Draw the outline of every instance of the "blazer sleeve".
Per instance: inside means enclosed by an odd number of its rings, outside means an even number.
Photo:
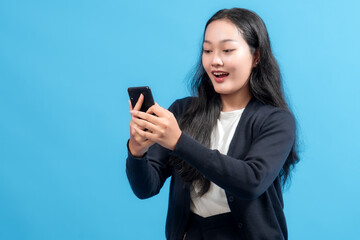
[[[131,187],[133,191],[138,198],[143,199],[151,197],[159,193],[159,192],[167,178],[172,174],[167,164],[169,156],[168,150],[155,143],[143,157],[140,158],[134,157],[128,149],[128,156],[126,162],[126,173]]]
[[[167,178],[172,174],[172,170],[168,163],[170,150],[163,147],[158,144],[154,144],[143,157],[139,158],[133,156],[128,149],[128,156],[126,162],[126,173],[131,187],[133,191],[138,198],[143,199],[151,197],[159,193],[159,192]],[[178,118],[180,113],[187,107],[191,100],[191,98],[187,98],[181,101],[177,100],[169,107],[169,111],[173,112],[174,116]]]
[[[222,154],[217,150],[212,150],[204,146],[186,134],[182,134],[172,154],[174,154],[188,163],[200,171],[205,177],[233,195],[243,199],[252,200],[262,195],[273,182],[278,175],[288,157],[295,140],[295,122],[291,113],[283,110],[277,110],[267,116],[260,128],[259,134],[253,139],[249,150],[243,159],[238,159]]]

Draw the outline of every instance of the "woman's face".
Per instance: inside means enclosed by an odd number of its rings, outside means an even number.
[[[216,92],[222,96],[235,96],[239,97],[250,96],[249,84],[248,84],[252,68],[256,66],[254,54],[251,53],[250,48],[235,25],[228,20],[222,19],[224,20],[216,20],[210,23],[206,29],[203,43],[202,64],[212,83]]]

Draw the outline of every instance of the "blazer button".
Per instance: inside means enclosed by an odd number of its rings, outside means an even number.
[[[240,230],[243,226],[243,224],[242,223],[238,223],[238,225],[237,225]]]
[[[231,202],[235,201],[234,200],[234,197],[233,196],[229,196],[228,200]]]

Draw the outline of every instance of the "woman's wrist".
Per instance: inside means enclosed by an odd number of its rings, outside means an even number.
[[[180,129],[178,133],[177,131],[177,135],[175,139],[176,139],[170,147],[169,149],[172,151],[174,151],[174,149],[175,149],[178,142],[182,134],[182,132]]]
[[[147,150],[147,149],[140,148],[135,146],[135,145],[131,140],[131,138],[128,142],[128,150],[132,156],[139,158],[143,157],[146,154]]]

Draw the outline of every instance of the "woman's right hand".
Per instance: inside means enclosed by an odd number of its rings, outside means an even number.
[[[139,135],[135,129],[136,128],[143,130],[143,129],[134,122],[133,118],[132,116],[130,123],[130,132],[129,149],[132,155],[136,157],[142,157],[148,150],[150,146],[154,144],[155,143]],[[132,105],[130,99],[129,101],[130,111],[135,110],[140,111],[140,109],[143,103],[144,99],[144,97],[142,93],[134,107]]]

